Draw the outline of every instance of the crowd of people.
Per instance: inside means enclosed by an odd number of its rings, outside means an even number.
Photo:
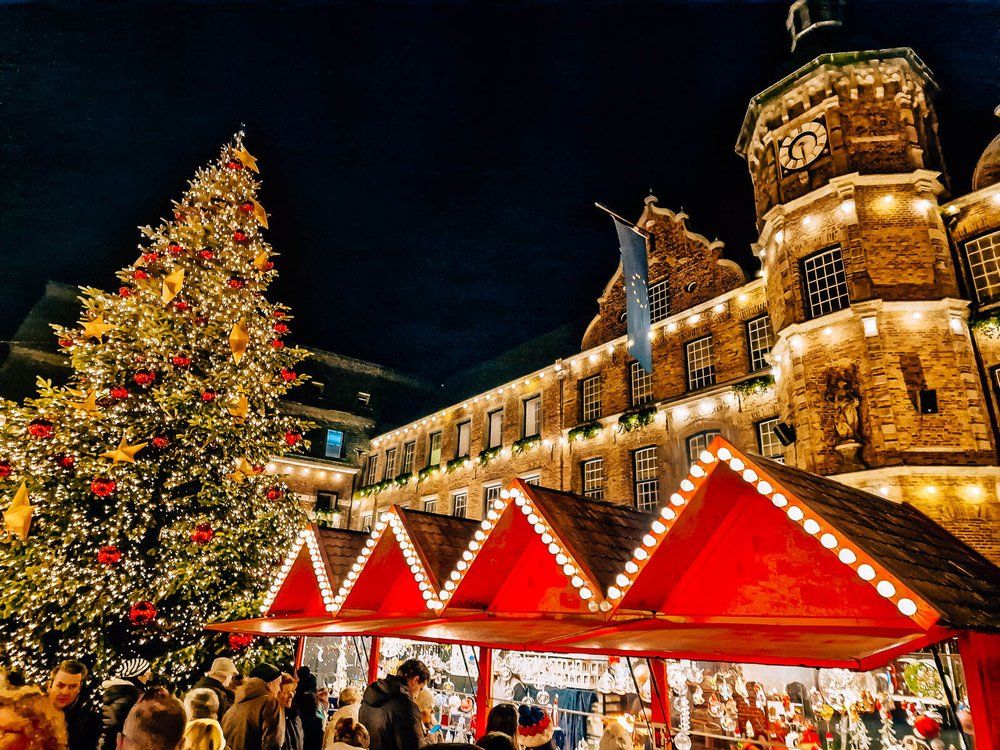
[[[434,743],[437,750],[553,750],[551,721],[540,709],[499,704],[490,711],[485,731],[476,744],[441,742],[440,726],[434,724],[428,667],[418,660],[404,661],[395,674],[371,683],[362,693],[350,686],[341,691],[334,707],[327,690],[319,685],[308,668],[300,668],[294,675],[266,662],[255,665],[244,677],[230,658],[216,658],[202,678],[181,698],[155,683],[150,664],[139,658],[123,661],[114,676],[100,684],[100,700],[87,700],[88,670],[80,661],[68,660],[53,668],[46,687],[27,685],[21,673],[7,672],[0,687],[0,750],[418,750]]]

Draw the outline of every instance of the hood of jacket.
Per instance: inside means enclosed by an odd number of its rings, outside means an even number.
[[[272,696],[268,686],[261,678],[247,678],[237,693],[236,699],[236,703],[244,703],[249,701],[258,699],[263,696]]]
[[[403,684],[401,680],[393,675],[376,681],[367,687],[363,696],[363,702],[368,705],[374,707],[380,707],[393,700],[398,698],[403,695],[409,698],[409,694],[403,690]]]

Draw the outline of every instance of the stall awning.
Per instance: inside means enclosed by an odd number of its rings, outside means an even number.
[[[1000,570],[915,509],[740,451],[718,437],[655,516],[514,480],[481,523],[390,507],[371,533],[307,530],[283,567],[265,618],[212,627],[273,635],[367,634],[538,651],[590,652],[867,669],[961,630],[992,630],[1000,625]]]

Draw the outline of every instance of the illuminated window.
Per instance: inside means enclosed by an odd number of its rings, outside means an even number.
[[[712,336],[706,336],[686,344],[686,354],[688,385],[688,390],[695,390],[715,384],[714,348]]]
[[[669,290],[667,281],[663,280],[648,287],[648,296],[650,308],[650,316],[651,324],[654,324],[669,317]]]
[[[581,465],[583,482],[583,494],[591,498],[603,501],[605,488],[604,487],[605,478],[602,458],[597,458],[583,461]]]
[[[485,518],[487,510],[489,509],[491,503],[500,498],[501,487],[503,486],[498,482],[483,486],[483,517]]]
[[[396,459],[397,449],[394,447],[386,450],[386,459],[384,479],[387,480],[395,477],[396,465]]]
[[[993,302],[1000,299],[1000,230],[967,242],[965,246],[977,300],[982,304]]]
[[[631,387],[630,392],[632,406],[638,406],[652,402],[653,398],[653,390],[652,375],[646,372],[637,361],[633,361],[630,366],[630,383]]]
[[[440,431],[430,434],[429,439],[428,466],[434,466],[440,464],[441,460],[441,447],[442,435]]]
[[[339,430],[327,429],[326,434],[325,448],[324,455],[328,458],[342,458],[344,443],[344,432]]]
[[[757,435],[759,451],[760,455],[774,460],[779,462],[784,463],[784,449],[774,430],[779,421],[779,417],[774,417],[769,419],[763,420],[757,423]]]
[[[456,448],[456,458],[466,457],[470,454],[471,431],[471,422],[466,421],[457,425]]]
[[[806,310],[808,317],[815,318],[845,308],[850,304],[845,267],[840,247],[834,247],[804,259],[802,263],[802,273],[806,296]]]
[[[524,400],[523,405],[523,437],[533,437],[539,435],[541,430],[541,397],[537,395]]]
[[[694,434],[688,437],[686,442],[689,461],[691,463],[698,461],[701,453],[706,450],[716,436],[720,436],[721,432],[717,430],[709,430]]]
[[[600,375],[596,375],[580,381],[581,405],[581,415],[582,421],[587,422],[600,418],[602,407],[602,384]]]
[[[361,530],[366,531],[371,531],[373,526],[373,519],[374,515],[372,512],[362,513],[360,526]]]
[[[769,315],[763,315],[747,322],[747,334],[749,349],[749,362],[751,371],[759,370],[768,366],[766,356],[770,351],[773,345],[773,333]]]
[[[320,512],[337,512],[339,509],[339,494],[334,491],[318,491],[316,496],[315,511]]]
[[[437,496],[425,496],[421,499],[422,509],[424,512],[433,513],[437,513]]]
[[[415,451],[415,441],[411,441],[404,444],[403,451],[401,474],[410,474],[413,472]]]
[[[468,502],[468,494],[467,490],[462,490],[457,492],[452,493],[452,516],[460,518],[464,518],[467,516]]]
[[[540,486],[541,482],[540,474],[534,474],[521,477],[521,478],[526,484],[534,486]]]
[[[498,409],[490,412],[487,417],[488,423],[488,435],[487,448],[492,449],[502,446],[502,437],[503,419],[504,413],[503,409]]]
[[[368,457],[364,481],[365,486],[366,485],[374,484],[377,480],[378,458],[377,454],[373,454]]]
[[[656,449],[654,445],[634,451],[633,456],[636,506],[638,510],[645,512],[655,509],[658,505],[658,475]]]

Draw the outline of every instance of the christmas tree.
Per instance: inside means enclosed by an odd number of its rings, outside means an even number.
[[[227,647],[224,638],[203,631],[205,623],[254,615],[270,575],[302,523],[296,500],[279,479],[264,472],[269,458],[301,447],[303,426],[278,411],[279,396],[304,379],[293,369],[306,352],[284,344],[290,318],[288,308],[267,302],[263,293],[275,276],[271,248],[262,236],[268,218],[258,199],[257,165],[238,134],[214,163],[197,171],[181,201],[173,204],[173,220],[141,229],[140,258],[118,274],[122,286],[114,293],[84,288],[80,326],[55,331],[73,369],[66,386],[39,381],[38,396],[22,404],[0,403],[0,497],[4,497],[4,531],[0,546],[0,647],[3,660],[39,674],[64,658],[82,658],[105,677],[119,659],[141,656],[155,660],[160,672],[180,677]]]

